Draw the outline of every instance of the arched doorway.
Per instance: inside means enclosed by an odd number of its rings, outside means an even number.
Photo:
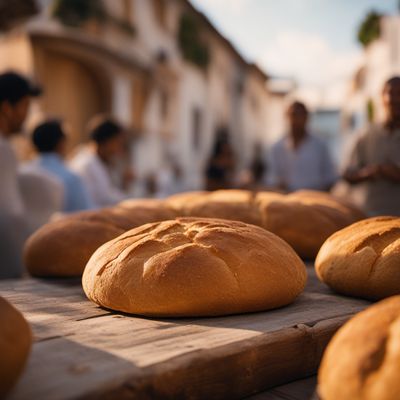
[[[62,118],[66,121],[71,131],[71,137],[69,143],[70,149],[86,140],[86,133],[85,128],[89,120],[96,114],[110,112],[111,92],[109,79],[102,69],[96,65],[85,62],[52,50],[43,50],[35,53],[36,72],[40,81],[44,88],[44,94],[42,100],[42,108],[45,114]]]

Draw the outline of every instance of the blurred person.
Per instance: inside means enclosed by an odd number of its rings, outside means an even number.
[[[260,187],[263,183],[263,179],[266,174],[267,170],[267,164],[263,156],[263,148],[261,143],[256,143],[254,149],[254,153],[252,161],[250,165],[251,181],[253,187]]]
[[[295,101],[288,108],[287,115],[289,126],[289,133],[274,144],[271,150],[267,184],[277,189],[285,191],[292,191],[304,189],[327,191],[332,187],[335,182],[337,177],[333,162],[326,145],[318,138],[310,134],[307,129],[308,115],[309,115],[307,107],[303,103]]]
[[[228,189],[234,187],[234,177],[235,159],[232,148],[227,135],[225,134],[219,134],[215,143],[213,151],[206,168],[206,190],[211,191],[221,189]]]
[[[349,159],[344,168],[343,178],[352,186],[363,187],[361,205],[370,216],[383,215],[400,215],[400,77],[396,76],[388,80],[384,85],[382,94],[385,113],[385,120],[383,124],[371,124],[358,137],[352,149]]]
[[[33,167],[28,163],[23,165],[19,169],[19,184],[25,208],[25,221],[29,233],[32,233],[46,223],[50,221],[52,217],[62,210],[64,198],[64,188],[62,184],[56,177],[40,167]]]
[[[157,189],[154,197],[161,198],[165,198],[174,194],[180,193],[186,190],[183,179],[183,172],[181,167],[177,161],[173,157],[169,157],[169,158],[159,170],[156,175],[156,183]]]
[[[70,164],[73,171],[79,175],[88,191],[91,201],[95,207],[104,207],[113,205],[129,197],[127,193],[113,182],[111,175],[111,170],[120,157],[124,157],[126,144],[125,139],[125,132],[122,126],[109,117],[99,116],[93,119],[89,124],[89,132],[92,146],[74,157]],[[126,170],[120,180],[131,179]]]
[[[21,132],[23,124],[28,114],[31,98],[40,95],[41,90],[19,74],[14,72],[0,73],[0,185],[1,189],[0,196],[0,252],[2,259],[0,270],[0,278],[15,278],[21,276],[23,270],[21,256],[23,242],[28,234],[27,225],[25,221],[25,209],[18,181],[18,161],[10,142],[12,136]]]
[[[63,187],[64,196],[62,207],[60,211],[67,212],[72,212],[91,208],[91,203],[87,192],[79,176],[72,172],[65,164],[64,159],[66,153],[67,137],[63,129],[61,122],[57,120],[49,120],[40,124],[33,130],[32,137],[33,144],[38,153],[38,158],[32,162],[32,166],[41,168],[54,176],[62,183]]]

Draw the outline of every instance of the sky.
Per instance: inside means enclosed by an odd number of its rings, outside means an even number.
[[[190,0],[198,9],[206,14],[215,25],[235,46],[248,60],[258,63],[270,76],[294,78],[300,87],[300,92],[311,101],[335,105],[340,103],[345,93],[346,84],[362,60],[362,50],[356,39],[358,26],[366,14],[372,9],[385,13],[393,14],[399,11],[398,0]]]

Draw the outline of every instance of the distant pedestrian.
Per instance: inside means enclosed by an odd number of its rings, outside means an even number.
[[[271,150],[267,183],[268,185],[280,190],[289,191],[293,191],[301,189],[306,189],[328,191],[335,182],[337,177],[333,162],[326,145],[319,139],[309,133],[307,128],[308,116],[308,111],[305,105],[300,102],[294,102],[288,107],[287,116],[289,124],[289,130],[288,134],[274,144]]]
[[[104,207],[113,205],[127,198],[128,194],[113,182],[111,174],[112,169],[120,158],[124,156],[126,148],[126,143],[125,132],[122,126],[109,117],[102,117],[100,116],[91,121],[89,125],[89,133],[91,140],[91,147],[84,150],[80,153],[71,161],[70,165],[74,172],[80,176],[84,183],[87,189],[92,202],[95,207]],[[133,174],[128,174],[128,171],[124,171],[124,176],[129,176],[130,180]]]
[[[220,134],[217,138],[212,154],[208,162],[205,173],[206,177],[206,190],[211,191],[221,189],[229,189],[234,187],[235,157],[228,136],[224,134]]]
[[[33,143],[38,153],[38,158],[32,162],[32,165],[42,168],[59,179],[63,186],[64,190],[64,199],[62,209],[63,212],[72,212],[91,208],[91,203],[87,192],[79,176],[71,171],[65,163],[64,158],[66,155],[67,136],[64,131],[60,121],[56,120],[49,120],[38,125],[34,130],[32,136]]]
[[[385,122],[381,124],[372,124],[365,129],[358,138],[352,150],[351,155],[344,169],[343,178],[354,187],[362,187],[361,207],[371,216],[382,215],[400,215],[400,77],[393,77],[386,82],[383,89],[383,100],[386,116]]]
[[[23,241],[28,233],[28,229],[25,220],[25,209],[19,185],[18,174],[18,161],[10,142],[12,136],[21,132],[23,124],[28,114],[31,98],[40,95],[40,89],[16,72],[7,72],[0,75],[0,192],[0,251],[1,257],[0,278],[14,278],[22,275],[22,265],[21,254]]]

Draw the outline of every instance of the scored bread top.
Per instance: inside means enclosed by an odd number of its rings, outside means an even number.
[[[89,298],[98,304],[111,309],[132,313],[153,316],[193,316],[220,315],[263,310],[282,306],[292,302],[303,289],[306,281],[306,272],[304,264],[290,247],[278,237],[258,227],[239,222],[214,219],[188,218],[180,218],[176,220],[150,224],[132,230],[99,248],[87,263],[82,280],[84,291]]]
[[[371,299],[379,299],[400,293],[400,217],[374,217],[353,224],[335,233],[322,245],[316,260],[315,267],[319,279],[327,284],[333,289],[341,293]]]

